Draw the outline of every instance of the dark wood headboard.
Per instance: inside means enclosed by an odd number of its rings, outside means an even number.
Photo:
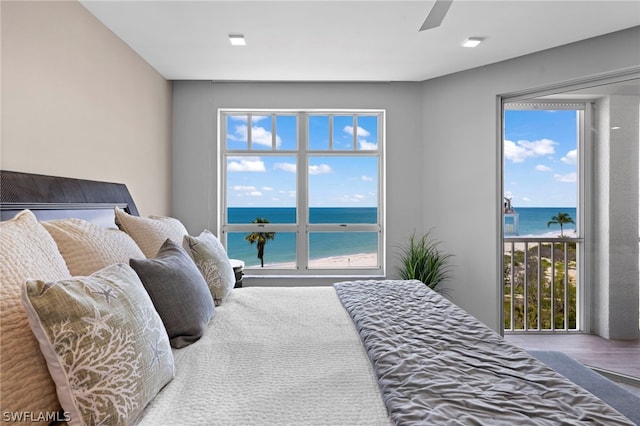
[[[114,206],[119,207],[133,215],[139,215],[137,208],[125,184],[35,174],[9,171],[0,171],[0,208],[1,220],[7,220],[23,209],[31,209],[40,220],[47,220],[68,217],[78,217],[95,222],[96,216],[103,216],[109,210],[113,211]],[[106,225],[114,226],[112,222]],[[97,219],[98,222],[105,219]],[[111,221],[113,216],[111,212]]]

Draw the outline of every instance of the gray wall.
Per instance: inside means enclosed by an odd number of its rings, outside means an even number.
[[[419,186],[422,181],[422,106],[421,83],[216,83],[197,81],[175,81],[174,86],[174,178],[173,211],[185,224],[191,233],[198,233],[206,228],[217,234],[217,165],[216,161],[217,113],[218,108],[298,108],[302,109],[321,108],[373,108],[386,110],[386,122],[387,222],[387,276],[395,276],[395,246],[404,242],[414,230],[420,230],[422,223],[422,191]],[[289,285],[302,283],[299,279],[246,278],[246,285],[262,285],[266,284]],[[313,284],[329,284],[336,279],[304,280]]]
[[[640,36],[640,28],[636,28],[420,83],[358,84],[174,82],[174,174],[173,211],[194,234],[207,227],[216,233],[216,110],[223,107],[262,108],[383,108],[387,110],[387,186],[388,277],[395,277],[394,246],[403,241],[414,231],[423,232],[431,229],[434,236],[443,241],[442,249],[454,254],[453,280],[448,284],[451,299],[493,329],[501,331],[499,297],[500,285],[499,256],[501,251],[498,230],[502,198],[499,183],[500,176],[497,96],[591,76],[640,65],[640,52],[637,47]]]

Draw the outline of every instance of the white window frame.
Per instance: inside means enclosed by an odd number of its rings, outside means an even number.
[[[227,247],[227,235],[231,232],[294,232],[296,236],[296,252],[297,264],[295,268],[263,268],[257,267],[245,268],[245,273],[249,275],[282,276],[367,277],[379,277],[385,275],[386,265],[386,235],[385,231],[386,203],[386,164],[385,160],[386,134],[386,111],[382,109],[256,109],[221,108],[217,112],[218,134],[217,146],[218,172],[218,227],[222,243]],[[288,224],[229,224],[227,216],[227,157],[238,155],[265,156],[288,156],[295,155],[297,159],[296,223]],[[360,157],[365,156],[378,157],[377,223],[365,224],[354,223],[344,224],[329,224],[309,223],[308,171],[309,159],[314,156]],[[309,235],[314,232],[376,232],[378,236],[377,267],[332,269],[328,268],[309,268]],[[248,132],[247,149],[227,149],[227,119],[228,115],[272,115],[272,129],[275,129],[275,115],[297,115],[297,150],[275,149],[277,128],[273,133],[273,146],[271,150],[251,150],[251,132]],[[354,115],[354,128],[357,128],[357,115],[377,115],[378,150],[357,150],[357,132],[353,132],[354,146],[352,150],[333,150],[333,115]],[[315,115],[329,116],[329,150],[310,150],[308,142],[308,117]]]
[[[592,155],[592,143],[591,134],[586,130],[591,128],[593,103],[589,100],[566,100],[558,98],[549,100],[542,98],[515,98],[503,98],[500,119],[502,131],[504,128],[504,116],[506,110],[574,110],[578,112],[577,123],[577,145],[578,161],[576,169],[578,178],[576,182],[577,189],[576,200],[576,234],[575,238],[577,262],[576,271],[577,277],[576,300],[576,325],[577,331],[585,330],[589,321],[590,311],[587,307],[589,297],[590,279],[585,266],[589,260],[589,251],[586,247],[589,237],[584,238],[591,226],[591,212],[589,208],[591,201],[589,197],[591,193],[592,169],[586,166],[591,163]],[[501,314],[500,323],[504,327],[504,277],[501,272],[500,278],[501,282],[500,301]],[[501,247],[504,247],[505,236],[502,228],[503,220],[501,212],[500,217],[500,237]],[[504,166],[501,167],[501,174],[500,195],[504,195]],[[504,164],[504,135],[501,131],[501,164]],[[500,262],[502,272],[503,266]]]

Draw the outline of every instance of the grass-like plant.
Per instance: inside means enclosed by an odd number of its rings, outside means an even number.
[[[416,237],[415,232],[409,238],[408,244],[399,246],[401,251],[399,256],[401,263],[399,267],[399,271],[401,278],[406,280],[413,279],[419,280],[432,289],[440,292],[444,289],[440,287],[443,282],[450,278],[450,270],[451,266],[449,260],[454,255],[443,252],[439,249],[440,241],[430,238],[430,231],[420,237]]]

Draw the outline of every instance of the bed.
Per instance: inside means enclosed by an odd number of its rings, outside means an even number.
[[[40,421],[106,424],[172,425],[176,424],[223,425],[393,425],[530,425],[583,424],[633,425],[624,415],[504,339],[445,298],[416,281],[381,280],[375,281],[340,281],[329,287],[249,287],[233,289],[208,315],[198,338],[181,347],[153,352],[147,366],[160,367],[162,357],[170,361],[162,379],[144,401],[131,410],[102,419],[83,416],[76,399],[69,399],[69,380],[60,382],[60,372],[50,366],[50,355],[34,339],[19,302],[9,302],[20,283],[4,280],[2,287],[2,369],[0,377],[3,421]],[[0,172],[0,204],[4,224],[28,209],[42,224],[71,216],[114,229],[114,207],[137,216],[135,204],[125,185],[10,172]],[[52,390],[33,374],[25,375],[19,367],[21,358],[28,355],[47,366],[52,376],[58,378]],[[52,287],[69,287],[69,276],[63,274],[60,282],[55,276],[40,280],[40,294]],[[13,397],[15,393],[43,396],[39,402]],[[143,328],[150,336],[156,330],[144,323]],[[117,265],[118,271],[132,274],[127,267]],[[102,339],[103,329],[93,329]],[[138,377],[135,368],[126,374]],[[128,388],[123,387],[120,393],[126,396]],[[105,268],[113,272],[114,264]],[[26,353],[41,350],[43,354]]]

